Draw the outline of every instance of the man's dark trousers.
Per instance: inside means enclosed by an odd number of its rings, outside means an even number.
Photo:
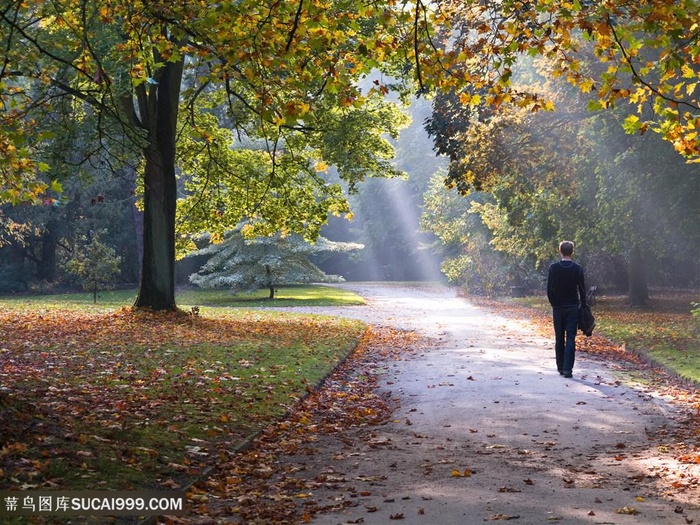
[[[579,311],[578,307],[562,307],[553,309],[553,320],[555,335],[555,351],[557,368],[560,374],[567,375],[571,375],[573,369],[575,358],[575,337],[578,329]]]

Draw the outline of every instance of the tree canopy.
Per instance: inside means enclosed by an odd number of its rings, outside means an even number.
[[[424,227],[438,235],[449,252],[444,268],[449,278],[472,289],[491,291],[509,284],[540,288],[537,273],[555,257],[558,242],[564,238],[576,241],[578,254],[587,264],[591,283],[622,288],[625,280],[631,301],[641,305],[647,297],[646,269],[654,273],[654,282],[690,285],[698,274],[686,247],[700,241],[696,225],[700,212],[700,170],[696,164],[687,162],[656,134],[628,136],[620,125],[631,112],[624,106],[606,111],[586,111],[590,98],[565,85],[562,79],[550,76],[547,61],[537,61],[522,69],[515,82],[536,82],[544,96],[556,102],[557,111],[535,112],[512,103],[504,103],[485,114],[475,109],[456,111],[451,97],[435,99],[435,113],[428,126],[437,137],[437,146],[451,157],[450,171],[436,176],[436,183],[446,183],[465,198],[459,199],[434,185],[425,197]],[[461,128],[459,132],[445,132],[455,121]],[[499,263],[494,263],[492,249],[500,253]]]
[[[237,213],[253,221],[262,219],[265,230],[291,229],[318,233],[319,214],[344,210],[336,189],[327,185],[319,174],[332,162],[351,185],[370,175],[395,174],[386,160],[392,152],[380,135],[395,133],[395,122],[376,100],[390,90],[381,80],[368,92],[362,94],[355,81],[375,69],[398,73],[413,53],[410,34],[416,34],[411,13],[393,0],[369,3],[350,1],[310,1],[269,3],[250,0],[212,4],[193,0],[174,3],[94,0],[14,1],[0,10],[0,36],[6,56],[0,71],[0,96],[4,105],[2,135],[4,201],[32,198],[61,180],[58,167],[41,161],[41,154],[57,136],[50,123],[77,122],[90,132],[81,138],[76,167],[88,159],[107,169],[138,165],[142,178],[144,219],[143,262],[138,306],[174,308],[175,223],[179,170],[193,169],[206,188],[217,167],[231,176],[241,195],[246,207]],[[242,157],[230,159],[224,149],[230,141],[221,128],[233,129],[238,138],[258,140],[256,173]],[[216,223],[222,207],[210,208],[210,223]],[[242,160],[241,169],[231,174],[231,164]]]
[[[388,162],[391,152],[381,134],[394,134],[398,123],[380,99],[391,91],[449,94],[461,105],[487,112],[509,102],[529,110],[554,110],[555,102],[536,89],[514,83],[523,58],[546,57],[551,74],[592,95],[588,109],[612,108],[628,101],[633,110],[623,121],[627,132],[657,131],[687,160],[699,160],[700,145],[697,91],[700,45],[698,41],[699,4],[695,1],[661,2],[653,0],[480,2],[469,0],[406,3],[397,1],[303,0],[288,2],[182,0],[177,2],[129,0],[9,0],[0,9],[0,40],[4,55],[0,70],[0,199],[7,203],[33,199],[61,189],[61,180],[86,166],[103,170],[133,169],[141,175],[144,217],[143,260],[137,305],[160,309],[175,308],[174,263],[176,253],[179,176],[188,176],[186,213],[180,215],[194,230],[204,225],[225,231],[224,217],[235,223],[243,216],[261,231],[294,230],[316,235],[324,214],[347,211],[338,189],[326,183],[322,175],[327,165],[335,165],[351,187],[367,176],[396,174]],[[370,90],[362,91],[357,81],[377,70],[380,74]],[[255,144],[246,151],[231,151],[232,139]],[[71,129],[72,144],[66,144],[63,129]]]
[[[551,75],[578,87],[582,92],[596,95],[589,102],[590,109],[609,108],[627,102],[635,111],[626,118],[626,129],[631,132],[656,131],[673,144],[676,151],[693,161],[700,159],[700,107],[697,88],[700,77],[699,3],[695,1],[615,0],[600,2],[585,0],[562,1],[554,0],[537,1],[507,0],[500,2],[481,2],[466,0],[455,0],[440,3],[435,20],[439,27],[448,27],[442,33],[452,77],[462,81],[455,86],[463,104],[495,106],[511,101],[535,109],[554,109],[552,101],[520,86],[516,89],[511,81],[517,73],[519,57],[543,57],[552,65]]]

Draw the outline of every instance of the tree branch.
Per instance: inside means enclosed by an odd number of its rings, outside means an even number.
[[[289,35],[285,49],[285,52],[289,52],[291,47],[296,30],[298,29],[301,17],[303,5],[303,0],[299,0],[299,4],[295,16],[294,23]]]
[[[426,90],[423,82],[421,66],[420,62],[419,49],[419,10],[422,4],[420,0],[416,2],[415,10],[414,23],[414,50],[416,69],[416,76],[420,87],[419,92],[422,93]]]
[[[621,52],[624,60],[630,68],[633,78],[635,78],[645,87],[653,93],[664,100],[673,104],[686,106],[695,111],[700,110],[698,106],[690,103],[683,100],[679,100],[664,94],[651,84],[644,79],[637,70],[619,37],[611,20],[608,14],[606,22],[611,31],[615,41]]]

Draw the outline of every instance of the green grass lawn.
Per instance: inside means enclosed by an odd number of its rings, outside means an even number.
[[[89,294],[0,298],[0,489],[38,488],[67,489],[100,489],[179,488],[211,466],[226,459],[225,455],[252,434],[289,411],[300,398],[351,353],[366,330],[361,322],[334,318],[238,308],[240,302],[224,292],[185,292],[179,295],[180,312],[148,313],[128,307],[134,300],[131,292],[104,293],[96,308]],[[261,304],[356,304],[363,301],[349,292],[330,287],[280,288],[280,301],[262,301]],[[196,314],[188,306],[213,305]],[[243,304],[257,304],[248,299]]]
[[[347,306],[364,304],[364,299],[350,291],[335,287],[319,285],[290,285],[277,287],[276,297],[272,300],[268,299],[269,291],[263,290],[248,294],[234,294],[227,290],[215,290],[181,289],[176,294],[176,300],[179,307],[188,310],[195,306],[238,307],[276,307],[299,306]],[[4,305],[12,307],[23,305],[33,308],[56,308],[101,310],[108,311],[116,307],[133,305],[137,294],[136,290],[101,291],[98,295],[97,303],[93,307],[93,296],[91,292],[42,295],[21,295],[0,297],[0,308]]]

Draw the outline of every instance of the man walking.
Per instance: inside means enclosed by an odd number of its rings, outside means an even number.
[[[555,336],[555,352],[557,368],[560,374],[567,378],[571,378],[575,359],[575,339],[578,327],[579,315],[579,306],[586,306],[586,299],[583,268],[571,260],[574,250],[574,243],[570,241],[562,241],[559,246],[560,261],[550,265],[548,273],[547,293],[548,299],[553,309],[553,321]]]

